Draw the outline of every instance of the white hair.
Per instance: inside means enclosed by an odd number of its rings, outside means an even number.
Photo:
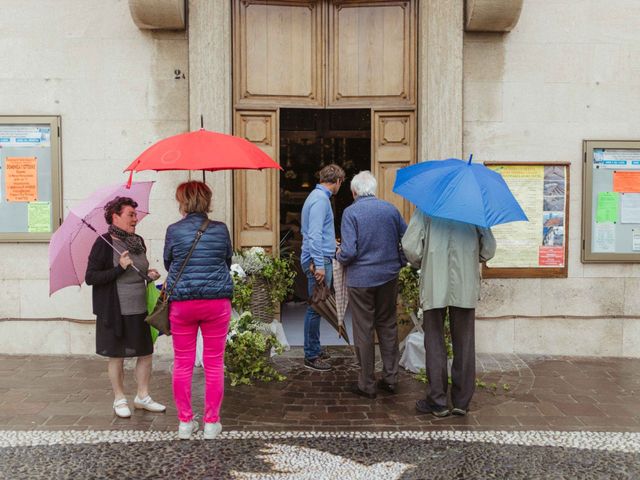
[[[375,195],[377,188],[377,181],[370,171],[362,171],[355,175],[351,181],[351,190],[355,195],[359,197]]]

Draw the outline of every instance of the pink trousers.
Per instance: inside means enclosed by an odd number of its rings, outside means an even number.
[[[204,423],[214,423],[219,421],[219,414],[224,392],[224,353],[231,312],[231,304],[229,299],[202,299],[171,302],[169,314],[174,352],[173,383],[173,392],[179,420],[186,423],[194,419],[191,403],[192,376],[195,361],[197,334],[200,327],[203,338],[203,364],[205,375]]]

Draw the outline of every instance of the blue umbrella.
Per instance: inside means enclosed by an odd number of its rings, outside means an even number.
[[[480,164],[471,164],[471,156],[468,162],[457,159],[421,162],[398,170],[393,191],[415,204],[425,215],[468,223],[487,228],[499,224],[517,221],[529,221],[525,214],[500,174]]]

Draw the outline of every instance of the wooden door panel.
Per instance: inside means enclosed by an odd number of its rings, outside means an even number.
[[[322,106],[324,102],[323,88],[324,36],[323,21],[324,3],[311,0],[287,1],[243,0],[234,2],[234,97],[236,106],[283,105],[310,106]]]
[[[374,111],[372,117],[372,169],[375,173],[378,180],[378,196],[396,206],[408,222],[413,207],[409,202],[393,192],[393,187],[397,170],[414,163],[416,159],[416,124],[414,111]]]
[[[408,166],[410,162],[388,162],[386,163],[378,163],[376,171],[376,177],[378,181],[378,197],[392,203],[402,214],[406,221],[408,221],[411,215],[411,204],[400,196],[393,192],[393,187],[398,169]]]
[[[331,3],[329,10],[329,36],[328,106],[390,106],[415,105],[416,26],[414,1],[346,0],[338,0]]]
[[[278,230],[277,214],[278,210],[278,171],[271,169],[260,171],[236,171],[234,175],[234,242],[235,248],[240,249],[247,247],[260,246],[275,252],[277,246]],[[236,135],[245,138],[258,146],[274,160],[278,161],[278,120],[277,111],[237,111],[235,117],[235,129]]]

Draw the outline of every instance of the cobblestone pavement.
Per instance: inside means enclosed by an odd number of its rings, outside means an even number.
[[[298,350],[276,359],[277,368],[289,377],[284,382],[227,388],[221,416],[225,431],[216,441],[178,442],[175,435],[177,421],[171,399],[169,359],[156,359],[152,384],[153,398],[169,405],[166,415],[138,411],[128,420],[114,417],[105,361],[96,357],[58,357],[0,356],[0,479],[38,478],[286,478],[640,478],[640,403],[636,395],[640,389],[640,359],[481,355],[478,359],[478,388],[468,416],[439,419],[415,413],[414,401],[425,394],[425,386],[403,371],[397,395],[379,394],[377,400],[365,400],[348,391],[357,376],[353,360],[347,349],[333,349],[334,372],[318,373],[302,368]],[[194,410],[202,411],[202,369],[196,369],[194,379]],[[127,392],[135,394],[131,370],[127,369]]]

